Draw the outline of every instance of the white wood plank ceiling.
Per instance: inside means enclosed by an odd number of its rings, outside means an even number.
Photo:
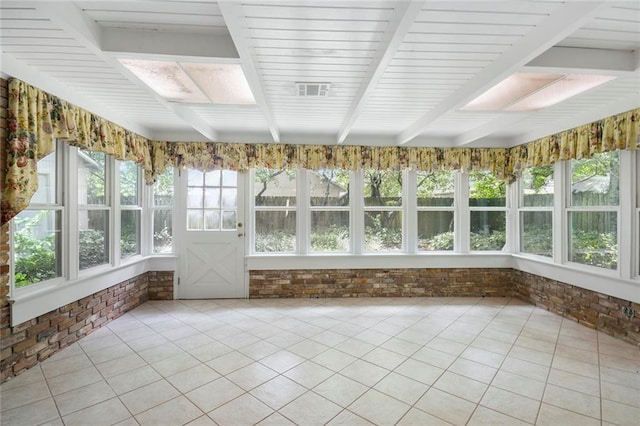
[[[245,1],[167,0],[145,1],[18,1],[0,0],[0,71],[4,77],[17,77],[150,138],[161,140],[424,146],[511,146],[640,106],[640,2],[632,1],[357,1],[285,1],[267,0]],[[156,94],[117,60],[122,58],[189,62],[240,63],[256,100],[256,105],[186,104],[170,102]],[[547,72],[609,75],[617,78],[551,107],[529,112],[463,111],[462,106],[515,72]],[[327,97],[298,97],[296,82],[331,83]]]

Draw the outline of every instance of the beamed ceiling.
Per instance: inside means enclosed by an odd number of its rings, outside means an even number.
[[[169,0],[141,1],[1,1],[0,8],[1,71],[6,76],[16,77],[104,117],[146,137],[157,140],[463,147],[509,147],[640,106],[640,3],[636,1],[331,1],[187,1]],[[257,104],[253,105],[190,104],[170,102],[160,97],[119,62],[121,58],[241,64]],[[609,75],[617,78],[556,105],[535,111],[521,112],[464,111],[461,107],[515,72],[537,73],[542,72]],[[331,84],[327,97],[298,97],[295,82],[327,82]]]

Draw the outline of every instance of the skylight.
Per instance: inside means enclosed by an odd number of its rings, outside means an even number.
[[[239,105],[256,103],[240,64],[220,64],[145,60],[135,59],[119,59],[122,64],[159,95],[169,101],[183,103],[196,103],[205,104],[210,103]]]
[[[515,73],[467,104],[462,110],[481,111],[533,111],[549,107],[611,80],[615,78],[611,76],[591,75],[554,74]]]

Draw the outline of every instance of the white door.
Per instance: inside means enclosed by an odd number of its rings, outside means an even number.
[[[218,170],[207,172],[189,170],[182,173],[181,185],[186,198],[183,211],[185,216],[181,248],[179,254],[179,279],[178,294],[180,299],[223,298],[248,298],[247,283],[244,264],[245,247],[244,236],[244,196],[245,174],[227,170]]]

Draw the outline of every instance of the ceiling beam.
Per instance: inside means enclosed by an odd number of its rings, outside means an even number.
[[[560,6],[543,22],[532,30],[511,46],[511,48],[465,84],[462,88],[446,99],[435,108],[425,114],[398,135],[396,141],[398,145],[404,145],[420,134],[432,123],[445,114],[464,105],[508,76],[517,71],[526,64],[571,34],[594,16],[598,9],[604,6],[605,2],[567,2]]]
[[[269,128],[273,141],[280,142],[280,135],[279,130],[268,103],[264,86],[258,73],[256,62],[254,60],[253,48],[249,44],[249,33],[246,22],[244,18],[243,7],[239,1],[219,1],[218,4],[230,34],[240,55],[240,61],[247,80],[257,104],[261,110]]]
[[[103,28],[101,49],[105,52],[123,54],[132,53],[136,54],[163,55],[200,58],[230,59],[237,60],[239,56],[232,39],[228,34],[207,34],[153,31],[141,31],[113,28]]]
[[[397,3],[395,8],[368,69],[346,117],[341,126],[337,139],[337,144],[342,144],[345,140],[366,105],[369,98],[372,94],[409,30],[412,24],[420,12],[424,1],[405,2]]]
[[[218,138],[216,131],[204,120],[188,107],[170,102],[160,96],[140,80],[117,60],[114,56],[108,54],[102,50],[103,38],[103,30],[77,6],[69,2],[33,2],[38,10],[53,21],[59,24],[70,34],[84,45],[90,51],[126,76],[132,82],[145,91],[168,109],[173,112],[208,139],[214,141]]]
[[[531,114],[530,112],[522,113],[524,112],[508,112],[510,113],[505,113],[498,118],[490,121],[458,136],[454,139],[453,146],[459,147],[468,145],[475,141],[491,134],[506,127],[509,127],[521,121]]]
[[[637,76],[636,70],[638,65],[639,52],[602,49],[576,48],[565,47],[553,47],[527,63],[523,71],[528,72],[571,73],[587,73],[599,75],[609,75],[619,77],[633,77]]]

